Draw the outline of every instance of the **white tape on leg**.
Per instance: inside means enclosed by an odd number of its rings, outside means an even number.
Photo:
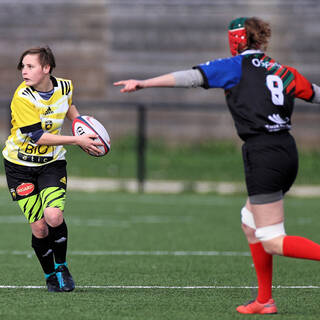
[[[241,211],[241,222],[249,227],[253,229],[257,229],[256,228],[254,220],[253,215],[246,207],[243,207]]]
[[[261,241],[267,241],[283,235],[286,235],[283,221],[282,223],[277,224],[264,227],[260,228],[257,228],[255,234],[256,238],[257,238]]]

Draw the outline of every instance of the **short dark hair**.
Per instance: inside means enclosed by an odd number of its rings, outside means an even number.
[[[55,58],[49,46],[45,46],[47,47],[39,47],[31,48],[25,51],[21,56],[19,60],[17,67],[18,70],[22,70],[23,66],[22,62],[25,56],[31,54],[29,55],[35,54],[39,55],[39,57],[40,65],[43,67],[47,65],[51,66],[50,67],[50,73],[52,73],[52,70],[56,67]]]
[[[249,49],[259,49],[266,50],[268,45],[269,39],[271,36],[271,31],[270,24],[260,19],[255,17],[247,18],[244,24],[246,30],[247,38],[247,44]]]

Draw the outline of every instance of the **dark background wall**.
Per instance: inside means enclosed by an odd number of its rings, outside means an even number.
[[[180,109],[175,108],[169,111],[161,111],[155,108],[148,114],[149,134],[170,139],[237,139],[232,126],[232,121],[225,107],[223,90],[183,89],[150,89],[131,94],[120,94],[118,89],[113,87],[112,83],[117,80],[131,78],[146,78],[173,71],[189,68],[201,62],[229,55],[226,30],[230,20],[238,16],[258,16],[270,22],[273,33],[268,52],[281,63],[289,64],[297,68],[310,80],[319,83],[320,21],[320,1],[312,0],[156,0],[0,0],[0,47],[1,51],[0,76],[0,98],[2,102],[0,111],[1,137],[5,137],[8,105],[6,101],[10,99],[21,78],[16,68],[17,60],[23,51],[31,46],[50,45],[56,55],[57,65],[55,75],[73,79],[75,90],[74,100],[80,107],[83,113],[90,113],[100,117],[115,137],[135,130],[134,111],[127,112],[120,106],[113,106],[109,103],[102,108],[100,102],[104,101],[115,102],[178,105]],[[299,101],[294,119],[295,125],[294,131],[299,141],[312,146],[319,145],[319,106],[309,106],[305,103]],[[200,108],[192,111],[181,111],[186,104]],[[201,110],[203,105],[212,105],[212,109]],[[308,110],[307,114],[302,117],[301,110]]]

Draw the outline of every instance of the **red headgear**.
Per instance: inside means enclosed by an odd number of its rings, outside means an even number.
[[[245,48],[247,44],[247,38],[246,31],[244,25],[244,24],[247,19],[248,18],[242,17],[231,21],[229,28],[228,34],[229,38],[229,42],[230,50],[232,55],[235,56]]]

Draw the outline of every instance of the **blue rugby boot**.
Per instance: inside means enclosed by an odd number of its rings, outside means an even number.
[[[73,279],[70,273],[66,263],[64,264],[57,265],[56,270],[55,268],[56,273],[59,283],[61,290],[65,292],[69,292],[74,290],[75,288],[75,284]]]

